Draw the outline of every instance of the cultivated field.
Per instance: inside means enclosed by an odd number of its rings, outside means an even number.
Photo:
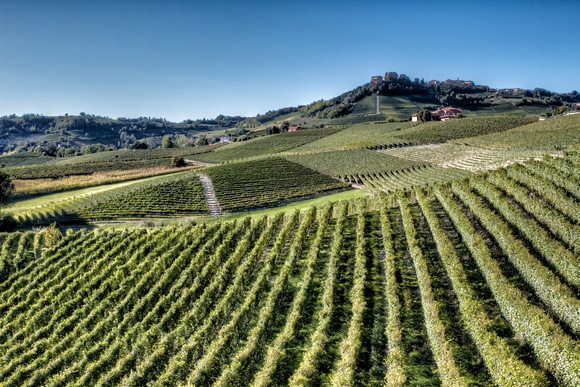
[[[444,168],[455,168],[467,170],[472,172],[485,171],[507,166],[517,162],[521,162],[531,159],[542,158],[547,152],[543,150],[523,149],[492,149],[466,145],[447,143],[442,144],[434,144],[384,149],[379,152],[393,156],[418,162],[428,162]],[[562,151],[552,150],[548,152],[553,155],[562,155]]]
[[[203,161],[216,162],[229,162],[247,158],[265,156],[280,153],[316,140],[340,131],[342,128],[326,128],[315,130],[304,130],[292,132],[288,132],[275,135],[266,136],[246,141],[233,143],[216,151],[211,153],[201,154],[191,158]]]
[[[310,153],[288,156],[289,160],[294,160],[315,169],[343,178],[352,174],[396,170],[425,164],[395,157],[378,152],[366,149],[354,149],[352,150],[332,151],[328,152]]]
[[[580,386],[580,148],[580,115],[576,115],[540,121],[527,117],[473,117],[438,123],[369,123],[272,135],[221,146],[112,152],[61,159],[31,161],[20,157],[6,157],[14,167],[4,169],[14,178],[56,193],[17,200],[3,212],[2,227],[14,227],[10,233],[0,233],[0,386],[441,386]],[[195,170],[67,191],[80,184],[100,184],[96,176],[136,178],[145,166],[166,172],[173,156],[204,160]],[[211,217],[199,174],[210,177],[222,215]],[[162,227],[149,227],[157,222],[171,223]]]
[[[210,176],[220,208],[224,211],[237,211],[270,206],[311,196],[329,191],[344,190],[349,186],[338,180],[296,163],[277,157],[265,159],[222,165],[205,169],[204,173]]]
[[[1,267],[0,384],[4,386],[41,385],[338,385],[578,385],[580,381],[580,262],[579,258],[580,194],[573,182],[579,182],[580,156],[575,152],[562,159],[551,159],[430,188],[375,198],[257,219],[194,226],[125,231],[79,231],[60,236],[55,230],[2,234]]]

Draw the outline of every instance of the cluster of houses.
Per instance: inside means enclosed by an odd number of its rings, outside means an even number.
[[[393,80],[410,80],[408,76],[404,74],[399,75],[395,72],[386,72],[384,77],[382,76],[371,76],[371,80],[370,83],[375,84],[379,84],[383,82],[387,82]],[[442,85],[446,84],[451,85],[457,85],[474,86],[474,82],[470,81],[460,80],[458,77],[457,80],[448,79],[444,81],[432,80],[427,82],[428,85]],[[414,82],[418,82],[417,77]]]
[[[470,81],[460,80],[458,77],[457,80],[453,80],[449,79],[445,80],[446,81],[432,80],[427,82],[428,85],[445,85],[443,84],[453,85],[474,86],[474,81]]]
[[[462,111],[461,109],[452,107],[444,107],[446,108],[441,108],[431,112],[431,121],[445,121],[455,119]],[[416,122],[420,119],[418,117],[419,113],[415,113],[411,117],[412,122]]]

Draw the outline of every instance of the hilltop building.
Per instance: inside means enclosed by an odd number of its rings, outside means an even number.
[[[407,75],[403,74],[398,75],[396,72],[386,72],[384,77],[378,76],[371,76],[370,84],[378,84],[389,81],[394,80],[410,80]],[[445,84],[452,85],[475,86],[474,82],[469,80],[460,80],[458,77],[456,80],[448,79],[444,81],[434,80],[428,81],[427,84],[435,86],[438,85],[443,85]]]
[[[383,77],[381,76],[372,76],[371,79],[371,83],[374,84],[378,84],[383,82]]]
[[[447,79],[444,83],[446,84],[455,85],[474,86],[474,82],[473,81],[469,81],[459,80],[459,78],[456,80]]]
[[[443,84],[443,82],[438,80],[431,80],[426,83],[429,85],[438,85]]]

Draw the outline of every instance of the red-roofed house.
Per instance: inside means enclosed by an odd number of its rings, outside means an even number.
[[[288,132],[293,132],[299,130],[303,130],[307,129],[299,126],[291,126],[288,128]]]
[[[439,120],[444,121],[453,119],[457,117],[462,111],[462,110],[457,108],[451,107],[444,107],[446,108],[442,108],[435,111],[431,113],[432,120]]]

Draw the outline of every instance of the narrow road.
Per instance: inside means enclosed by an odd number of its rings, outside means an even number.
[[[205,197],[210,211],[210,215],[214,216],[218,216],[222,214],[214,191],[212,182],[209,176],[201,173],[196,173],[200,178],[202,184]]]
[[[380,97],[378,94],[376,97],[376,114],[380,114]]]

